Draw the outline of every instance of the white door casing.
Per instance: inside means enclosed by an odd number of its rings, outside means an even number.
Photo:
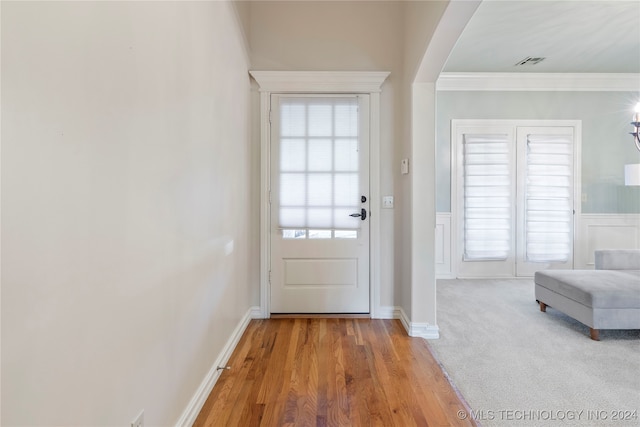
[[[251,75],[259,85],[260,101],[261,182],[260,225],[260,318],[269,318],[271,311],[271,292],[269,283],[270,255],[270,232],[271,224],[269,204],[270,148],[270,135],[269,115],[271,94],[313,93],[320,94],[369,94],[370,152],[369,172],[370,176],[370,216],[369,220],[370,238],[370,266],[369,270],[370,292],[370,316],[375,319],[381,312],[379,297],[380,281],[380,170],[380,129],[379,124],[381,87],[389,72],[302,72],[272,71],[250,71]]]

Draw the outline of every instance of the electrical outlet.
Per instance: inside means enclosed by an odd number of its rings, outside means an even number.
[[[142,410],[138,416],[131,422],[131,427],[144,427],[144,410]]]

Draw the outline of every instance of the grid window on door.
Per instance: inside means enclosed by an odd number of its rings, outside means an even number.
[[[280,123],[279,224],[285,238],[299,239],[356,238],[361,221],[349,215],[360,210],[358,134],[358,99],[354,97],[316,98],[291,97],[282,99],[280,103]]]

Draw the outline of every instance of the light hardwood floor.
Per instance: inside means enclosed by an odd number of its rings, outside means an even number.
[[[472,420],[459,416],[459,410],[468,415],[468,409],[452,387],[432,355],[424,339],[408,337],[399,321],[391,320],[320,318],[253,320],[249,325],[229,361],[230,369],[223,372],[193,426],[270,426],[399,426],[476,426]]]

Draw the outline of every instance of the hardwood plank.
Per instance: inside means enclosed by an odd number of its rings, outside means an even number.
[[[458,413],[461,409],[469,414],[469,409],[450,382],[431,352],[425,340],[408,337],[399,321],[352,318],[291,318],[285,319],[253,320],[247,328],[229,362],[231,369],[223,372],[195,422],[195,426],[263,427],[300,426],[399,426],[476,426],[471,419],[459,420]]]
[[[349,425],[349,397],[347,391],[347,382],[345,370],[345,366],[346,362],[342,344],[343,338],[346,334],[346,330],[342,321],[332,323],[332,327],[328,331],[331,337],[330,354],[328,351],[328,364],[327,369],[330,375],[327,384],[327,399],[328,403],[327,416],[330,425]]]
[[[382,322],[378,322],[372,325],[372,329],[376,334],[370,338],[377,343],[376,350],[379,355],[376,366],[372,367],[375,372],[379,373],[381,380],[381,387],[385,384],[406,384],[408,387],[391,387],[386,390],[386,394],[394,420],[394,425],[401,426],[407,426],[411,425],[426,426],[427,424],[426,420],[420,409],[420,403],[416,397],[415,390],[410,386],[414,379],[407,374],[407,361],[396,351],[397,349],[393,344],[387,330]]]
[[[309,332],[308,339],[305,345],[305,349],[303,359],[305,363],[304,368],[299,374],[301,381],[300,393],[302,397],[299,401],[299,412],[301,416],[299,419],[303,420],[302,425],[315,426],[316,424],[318,400],[318,386],[319,382],[318,375],[318,357],[317,353],[318,349],[318,333],[320,322],[314,321],[308,324]]]
[[[296,345],[299,333],[294,332],[302,329],[298,324],[296,328],[296,322],[277,320],[271,320],[278,325],[279,334],[270,348],[270,353],[275,356],[271,358],[270,362],[265,368],[263,379],[260,386],[260,392],[258,396],[258,403],[265,403],[265,408],[262,421],[260,425],[271,426],[283,425],[285,412],[291,381],[291,376],[292,364],[289,362],[295,359]]]
[[[264,328],[259,327],[261,322],[257,321],[249,324],[241,340],[236,347],[229,361],[230,370],[226,370],[222,372],[215,386],[203,407],[199,416],[193,426],[211,426],[215,425],[214,420],[218,422],[225,422],[230,412],[224,408],[231,400],[229,396],[240,377],[231,374],[232,370],[235,373],[244,362],[251,351],[258,351],[259,347],[255,346],[250,340],[244,339],[244,337],[259,336],[264,333]],[[209,414],[209,417],[202,417],[202,414]]]

